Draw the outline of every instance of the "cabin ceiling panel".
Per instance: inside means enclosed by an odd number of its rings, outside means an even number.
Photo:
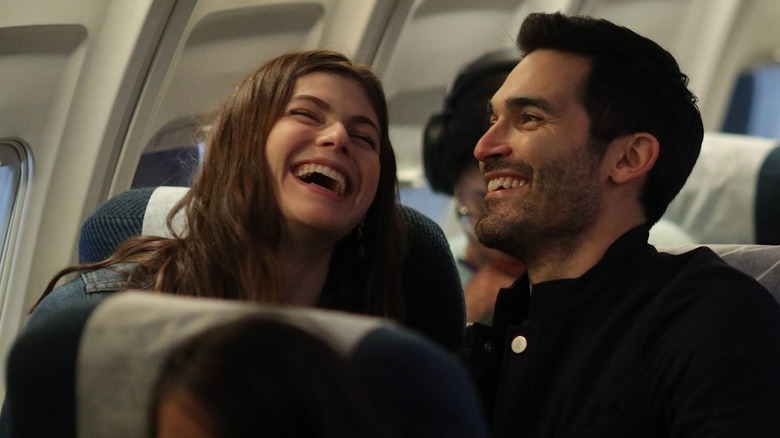
[[[74,75],[65,75],[74,53],[87,37],[86,27],[71,24],[65,25],[46,24],[0,28],[0,76],[5,84],[14,85],[0,87],[0,134],[24,138],[33,143],[38,143],[40,134],[47,122],[52,99],[60,93],[66,83],[72,83],[76,79]]]
[[[264,4],[212,11],[205,14],[193,25],[185,40],[178,58],[169,74],[167,85],[163,92],[157,116],[152,127],[152,133],[157,131],[171,122],[186,117],[197,117],[209,112],[251,71],[264,61],[281,53],[312,46],[311,41],[318,39],[325,10],[323,4],[311,2],[291,3],[282,4]]]

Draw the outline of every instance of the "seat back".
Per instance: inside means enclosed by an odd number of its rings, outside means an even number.
[[[101,205],[93,214],[88,217],[82,225],[79,237],[79,263],[86,264],[101,261],[109,257],[121,243],[130,237],[141,234],[146,210],[150,198],[156,188],[140,188],[123,192]]]
[[[354,377],[382,419],[398,428],[400,436],[463,437],[486,437],[486,426],[472,385],[464,369],[449,353],[418,335],[382,319],[317,309],[257,305],[221,300],[185,297],[129,291],[98,302],[65,307],[30,326],[16,341],[9,355],[7,380],[6,419],[10,436],[143,437],[147,432],[151,389],[164,359],[173,347],[211,327],[251,315],[291,324],[323,340],[348,362]]]
[[[775,147],[769,153],[760,167],[756,192],[755,222],[756,226],[756,242],[761,244],[780,245],[780,201],[780,147]]]
[[[445,235],[436,222],[411,207],[398,205],[407,230],[407,252],[403,263],[402,284],[404,296],[415,305],[407,306],[405,318],[407,325],[423,333],[441,333],[443,324],[449,327],[463,327],[457,332],[445,333],[435,340],[453,352],[461,347],[465,328],[465,305],[462,287],[451,251]],[[155,188],[136,188],[119,194],[104,203],[82,225],[79,244],[79,263],[90,263],[103,260],[112,254],[120,243],[135,235],[154,235],[166,237],[171,235],[165,223],[171,209],[187,192],[188,188],[162,186]],[[184,225],[184,220],[178,216],[174,221],[174,227],[180,230]],[[431,311],[436,311],[437,317],[432,317]]]
[[[743,135],[706,132],[699,158],[687,182],[667,210],[663,218],[679,225],[698,242],[710,244],[780,244],[780,205],[777,201],[780,196],[780,150],[776,140]]]

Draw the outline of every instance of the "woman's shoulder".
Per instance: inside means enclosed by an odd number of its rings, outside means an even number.
[[[116,292],[125,288],[127,275],[132,269],[134,265],[129,263],[121,263],[112,266],[90,271],[81,272],[69,281],[53,289],[33,310],[30,316],[30,323],[65,306],[96,299],[102,299]]]
[[[83,285],[83,294],[88,295],[107,293],[112,293],[127,287],[127,277],[136,265],[133,263],[118,263],[107,267],[95,270],[83,272],[74,280],[62,286],[63,288],[72,284],[78,285],[79,283]]]

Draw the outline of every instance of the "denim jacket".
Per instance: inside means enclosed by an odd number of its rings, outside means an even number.
[[[127,272],[132,269],[133,263],[120,263],[114,268],[105,268],[81,273],[71,281],[55,288],[34,308],[29,320],[28,325],[34,324],[41,319],[58,309],[68,305],[89,300],[101,300],[120,290],[125,289]]]

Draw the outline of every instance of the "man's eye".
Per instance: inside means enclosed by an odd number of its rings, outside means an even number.
[[[523,114],[521,118],[521,122],[526,123],[537,122],[541,122],[542,118],[532,114],[526,114]]]

